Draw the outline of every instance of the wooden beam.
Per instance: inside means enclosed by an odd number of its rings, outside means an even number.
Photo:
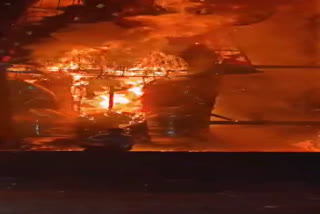
[[[114,86],[110,86],[109,95],[109,104],[108,109],[111,110],[113,109],[114,103],[114,96],[115,90]]]

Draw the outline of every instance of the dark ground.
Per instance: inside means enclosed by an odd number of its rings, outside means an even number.
[[[92,213],[98,214],[107,213],[162,213],[175,214],[182,213],[189,214],[200,213],[198,214],[211,213],[285,213],[318,213],[320,210],[320,196],[304,190],[293,191],[292,193],[272,191],[266,192],[248,192],[230,191],[210,193],[197,193],[193,194],[177,193],[163,193],[159,194],[149,193],[112,193],[105,191],[96,192],[92,191],[66,191],[44,190],[38,191],[30,190],[28,191],[1,191],[0,194],[1,213],[5,214],[28,213],[44,213],[42,214],[69,213],[87,214]]]
[[[62,152],[26,152],[14,153],[2,152],[0,156],[1,175],[0,190],[0,214],[33,213],[76,213],[80,214],[93,213],[97,214],[104,213],[282,213],[320,213],[320,187],[319,182],[320,174],[318,167],[320,156],[315,153],[170,153],[110,153]]]

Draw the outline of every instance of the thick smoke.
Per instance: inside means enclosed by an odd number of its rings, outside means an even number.
[[[161,15],[137,15],[129,17],[122,17],[115,20],[130,23],[138,23],[131,27],[123,27],[113,21],[88,24],[72,24],[52,34],[51,38],[47,38],[26,47],[32,50],[32,57],[34,61],[42,61],[51,58],[61,57],[64,53],[73,49],[90,48],[97,48],[103,46],[108,46],[115,51],[114,56],[120,56],[134,60],[146,55],[153,51],[162,51],[177,55],[189,47],[200,41],[206,45],[212,46],[212,42],[217,44],[226,39],[221,37],[214,42],[212,38],[219,38],[215,35],[220,33],[222,28],[231,24],[233,20],[232,16],[226,15],[211,14],[201,15],[187,11],[191,8],[196,7],[200,4],[184,0],[177,0],[173,1],[155,1],[155,5],[159,6],[168,11]],[[179,43],[171,43],[175,38],[179,39]]]
[[[225,77],[223,93],[219,109],[228,115],[245,119],[276,119],[294,120],[317,119],[319,115],[317,112],[320,106],[319,98],[320,92],[318,81],[320,77],[319,71],[314,69],[275,69],[271,70],[264,70],[264,75],[239,76]],[[234,33],[235,44],[243,49],[254,64],[285,65],[312,65],[319,64],[319,48],[318,28],[314,19],[319,13],[319,7],[316,1],[296,1],[293,3],[277,7],[277,12],[269,19],[263,22],[252,25],[237,27]]]
[[[112,22],[99,22],[101,23],[85,24],[75,24],[52,34],[52,38],[46,39],[38,43],[29,46],[33,51],[33,59],[37,60],[35,61],[62,57],[65,52],[68,52],[74,49],[91,48],[98,48],[103,46],[108,47],[113,51],[112,55],[116,56],[119,55],[119,61],[123,58],[138,58],[154,50],[158,50],[162,47],[166,45],[166,40],[159,38],[148,38],[149,30],[141,28],[127,29],[119,26]]]
[[[74,49],[89,48],[98,48],[102,46],[107,46],[114,51],[111,58],[119,63],[131,63],[153,51],[161,51],[176,55],[180,55],[192,45],[200,43],[212,49],[226,49],[242,47],[254,64],[314,64],[318,62],[319,56],[319,34],[317,26],[319,22],[319,6],[316,0],[311,0],[307,2],[301,0],[273,1],[264,2],[251,0],[235,1],[199,1],[177,0],[158,0],[153,3],[163,8],[168,12],[163,14],[153,15],[136,15],[129,17],[118,17],[124,22],[137,23],[131,27],[123,27],[114,21],[85,24],[72,24],[54,33],[49,37],[27,47],[33,51],[33,60],[36,61],[62,57],[64,53]],[[279,83],[280,90],[288,89],[282,98],[290,97],[294,99],[299,91],[304,92],[310,89],[312,85],[316,83],[315,79],[316,73],[311,71],[302,71],[306,74],[301,75],[301,71],[278,72],[279,77],[269,78],[267,73],[263,84]],[[275,14],[270,18],[262,22],[251,25],[236,27],[232,27],[235,17],[232,12],[224,12],[229,8],[248,8],[242,10],[249,13],[256,10],[275,10]],[[294,80],[299,77],[299,84],[286,86],[283,82],[282,76]],[[214,4],[219,10],[210,11]],[[199,7],[201,10],[192,10]]]
[[[318,1],[297,1],[296,3],[282,6],[275,9],[278,10],[273,17],[261,23],[249,26],[238,27],[235,36],[237,44],[241,45],[246,51],[249,56],[255,63],[264,64],[306,64],[315,63],[319,58],[319,53],[316,52],[319,50],[319,19],[317,22],[316,20],[320,13]]]

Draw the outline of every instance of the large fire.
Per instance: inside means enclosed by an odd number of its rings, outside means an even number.
[[[59,75],[60,74],[68,75],[72,77],[71,93],[76,106],[74,110],[78,111],[82,114],[86,114],[92,112],[100,112],[108,109],[117,111],[132,112],[141,111],[142,107],[140,99],[143,94],[143,87],[151,81],[160,78],[168,78],[177,75],[186,73],[188,65],[182,58],[161,52],[155,51],[125,66],[120,65],[110,57],[110,47],[101,47],[97,48],[90,48],[78,50],[73,50],[67,53],[62,57],[55,60],[40,62],[43,66],[44,73]]]

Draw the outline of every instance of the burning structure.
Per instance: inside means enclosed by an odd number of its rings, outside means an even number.
[[[190,71],[190,67],[195,65],[196,59],[186,51],[181,57],[157,51],[152,52],[132,63],[132,67],[126,67],[108,62],[109,47],[104,47],[93,49],[73,50],[54,62],[46,61],[40,64],[38,68],[47,79],[41,78],[24,79],[34,84],[45,85],[57,78],[62,82],[68,81],[65,86],[71,96],[66,96],[66,92],[59,96],[56,85],[52,89],[59,98],[60,103],[68,103],[61,100],[72,100],[68,105],[61,106],[65,112],[69,110],[75,112],[83,118],[96,121],[96,116],[103,114],[107,117],[115,117],[114,112],[122,115],[126,122],[106,124],[106,120],[100,127],[95,126],[96,131],[116,126],[129,127],[146,122],[145,128],[149,130],[156,126],[157,131],[170,136],[198,133],[200,129],[209,128],[209,119],[217,92],[219,75],[214,67],[214,53],[204,46],[196,45],[192,48],[192,52],[196,50],[203,60],[206,56],[210,65],[209,70],[194,72]],[[7,70],[14,73],[20,67],[12,67]]]
[[[15,48],[11,52],[15,54],[24,50],[32,50],[32,54],[25,60],[34,66],[13,66],[7,70],[14,75],[13,79],[22,79],[38,89],[43,87],[55,94],[58,104],[50,107],[56,106],[65,113],[73,115],[73,119],[67,119],[81,125],[74,125],[78,131],[72,131],[79,134],[95,132],[115,127],[128,127],[138,124],[142,124],[149,129],[171,136],[199,133],[208,128],[210,115],[218,92],[220,75],[225,71],[220,65],[233,55],[216,53],[213,49],[234,48],[228,39],[223,39],[221,28],[237,23],[236,16],[238,8],[231,4],[224,8],[212,3],[185,0],[127,1],[111,1],[107,3],[97,0],[91,1],[87,0],[79,1],[70,0],[64,1],[42,0],[33,2],[19,21],[23,30],[16,29],[16,34],[24,30],[29,44],[20,45],[14,44]],[[33,37],[43,33],[43,29],[52,33],[45,40],[31,41]],[[213,8],[230,11],[224,15],[213,12]],[[32,104],[42,108],[39,102],[44,101],[40,99]],[[44,23],[38,28],[35,23]],[[70,23],[67,27],[63,22]],[[119,118],[114,120],[109,118]]]
[[[30,102],[24,107],[32,106],[41,109],[40,103],[44,102],[43,95],[47,94],[46,107],[56,101],[57,105],[50,105],[51,109],[56,106],[64,114],[70,116],[67,121],[72,121],[78,135],[84,135],[116,127],[127,128],[138,124],[171,136],[201,133],[208,128],[211,112],[214,107],[222,74],[242,72],[249,73],[254,71],[249,59],[239,51],[233,39],[232,26],[247,25],[259,22],[272,16],[276,7],[272,0],[268,7],[250,0],[241,2],[231,0],[222,3],[218,0],[197,1],[189,0],[116,0],[105,1],[101,0],[40,0],[31,2],[13,30],[12,42],[8,37],[1,41],[7,49],[0,53],[1,61],[16,64],[7,70],[15,83],[25,81],[25,88],[48,92],[42,93],[42,99]],[[28,65],[17,65],[21,62]],[[24,35],[21,39],[18,35]]]

